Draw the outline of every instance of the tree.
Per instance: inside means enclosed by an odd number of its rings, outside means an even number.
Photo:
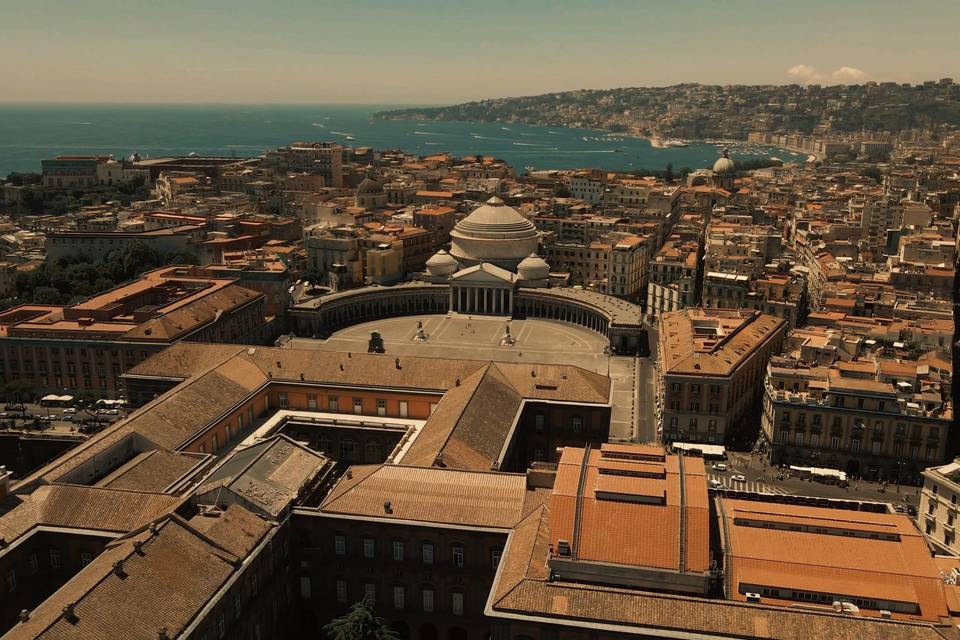
[[[61,294],[57,288],[46,286],[40,286],[34,292],[33,301],[38,304],[58,304],[61,300]]]
[[[376,616],[371,601],[365,596],[362,600],[352,605],[349,612],[333,620],[323,627],[323,631],[330,640],[399,640],[399,636],[384,623],[383,619]]]
[[[674,178],[673,166],[671,162],[666,165],[664,176],[665,181],[669,183],[673,182]]]

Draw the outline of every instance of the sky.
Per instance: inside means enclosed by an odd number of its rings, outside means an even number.
[[[960,0],[859,1],[849,0],[662,0],[592,0],[547,2],[539,0],[336,0],[233,0],[226,2],[195,0],[0,0],[0,102],[91,102],[436,104],[587,88],[669,85],[684,82],[717,84],[848,83],[870,81],[916,82],[944,77],[960,78]]]

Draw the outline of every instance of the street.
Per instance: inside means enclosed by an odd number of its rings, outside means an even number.
[[[876,482],[851,481],[848,488],[795,477],[777,478],[781,470],[768,466],[763,459],[746,453],[728,452],[727,471],[722,473],[711,470],[711,463],[707,462],[708,473],[711,479],[716,479],[726,488],[747,491],[759,491],[784,495],[810,496],[837,499],[872,501],[911,505],[916,508],[919,501],[919,487],[913,486],[882,485]],[[731,479],[735,475],[744,475],[747,482],[736,482]]]

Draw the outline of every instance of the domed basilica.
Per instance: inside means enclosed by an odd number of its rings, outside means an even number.
[[[548,264],[537,255],[541,235],[532,222],[497,197],[492,197],[458,223],[451,232],[451,247],[449,252],[440,250],[427,261],[423,279],[432,282],[449,282],[451,286],[451,309],[460,312],[511,314],[515,287],[545,287],[548,283],[550,269]]]

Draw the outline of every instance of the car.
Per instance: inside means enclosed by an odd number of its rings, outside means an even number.
[[[119,415],[119,410],[114,408],[115,409],[108,409],[103,412],[107,414],[114,416]]]
[[[721,488],[723,486],[721,482],[715,479],[710,479],[709,484],[710,488],[717,489]]]
[[[62,416],[61,420],[67,422],[72,422],[74,418],[74,416],[69,414]]]
[[[731,481],[732,480],[736,482],[746,482],[746,478],[744,475],[740,474],[736,474],[731,477]]]
[[[726,472],[728,468],[726,464],[722,463],[714,463],[712,466],[712,470],[719,472]]]
[[[4,404],[4,410],[9,411],[22,411],[25,409],[24,405],[14,403]]]
[[[65,414],[75,414],[77,413],[77,409],[72,407],[68,407],[63,410],[64,415]]]

